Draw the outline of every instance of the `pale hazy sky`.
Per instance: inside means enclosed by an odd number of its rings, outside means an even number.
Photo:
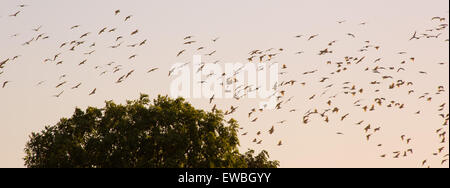
[[[449,87],[448,55],[448,28],[439,39],[408,41],[415,31],[423,32],[441,23],[430,20],[435,16],[448,18],[449,0],[398,0],[394,1],[328,0],[307,1],[303,0],[163,0],[130,0],[126,1],[112,0],[49,0],[29,1],[1,0],[0,5],[0,61],[21,54],[19,59],[7,65],[0,77],[0,83],[11,81],[7,87],[0,90],[0,167],[23,167],[24,147],[30,133],[41,130],[47,125],[54,125],[62,117],[71,117],[75,107],[85,108],[89,106],[103,107],[105,99],[122,103],[127,99],[136,99],[142,92],[154,97],[160,94],[169,94],[171,79],[166,76],[172,64],[182,61],[192,61],[192,56],[199,45],[207,47],[202,54],[217,50],[217,55],[203,59],[208,62],[246,62],[248,52],[255,49],[283,48],[287,50],[275,60],[289,66],[288,74],[279,79],[288,80],[292,79],[309,83],[304,87],[297,85],[288,89],[287,97],[296,97],[281,111],[270,111],[254,116],[260,118],[258,122],[252,124],[247,117],[248,112],[258,104],[259,100],[216,100],[220,109],[227,109],[232,104],[241,108],[233,115],[250,135],[241,137],[241,151],[245,152],[249,148],[269,150],[272,159],[281,161],[282,167],[419,167],[423,159],[428,159],[433,167],[442,167],[440,158],[432,155],[441,145],[434,131],[442,125],[442,118],[438,117],[437,107],[449,99],[448,90],[430,103],[416,99],[425,92],[434,94],[439,86]],[[406,89],[376,95],[372,92],[358,98],[341,96],[334,102],[343,110],[342,114],[335,115],[329,125],[317,118],[308,127],[301,123],[302,116],[308,109],[326,108],[327,97],[312,101],[306,100],[314,94],[320,95],[326,85],[333,83],[339,86],[345,81],[349,81],[369,91],[374,89],[368,83],[382,79],[370,73],[357,70],[336,76],[326,83],[317,82],[335,69],[324,64],[329,60],[336,62],[343,61],[345,56],[367,57],[367,66],[372,68],[377,65],[399,67],[401,61],[415,56],[416,63],[403,66],[408,71],[394,74],[395,78],[414,82],[415,95],[408,96]],[[353,102],[359,98],[369,105],[377,96],[406,103],[406,109],[398,110],[383,108],[372,113],[362,113],[360,109],[353,107]],[[95,41],[97,45],[94,54],[88,58],[87,66],[77,67],[78,63],[88,57],[82,54],[92,50],[86,46],[78,48],[76,52],[68,52],[68,48],[58,49],[61,43],[79,39],[80,34],[93,32],[86,40],[88,45]],[[376,127],[381,126],[383,130],[367,143],[362,127],[354,125],[362,119]],[[414,148],[415,154],[406,158],[392,159],[392,151]],[[333,55],[318,57],[317,53],[333,40],[337,41]],[[358,52],[366,40],[382,47],[380,51]],[[43,64],[44,59],[53,57],[56,53],[62,53],[63,65],[57,66],[51,63]],[[26,46],[20,45],[43,32],[51,38]],[[208,99],[188,100],[198,108],[211,109]],[[137,70],[132,77],[120,85],[114,83],[120,76],[133,69]],[[123,71],[113,74],[106,64],[112,61],[124,65]],[[199,43],[190,48],[183,45],[183,38],[192,34]],[[117,44],[113,40],[120,35],[125,36],[123,47],[116,50],[106,47]],[[145,39],[149,39],[147,46],[129,49],[125,46]],[[116,33],[97,36],[98,31],[105,27],[118,28]],[[268,135],[267,131],[280,120],[287,120],[287,124],[276,126],[275,135]],[[308,42],[304,39],[293,39],[300,34],[307,36],[321,34],[318,38]],[[251,142],[260,129],[263,133],[261,146]],[[410,145],[404,145],[399,137],[404,134],[415,139]],[[318,69],[320,73],[305,77],[302,72]],[[349,119],[341,123],[337,116],[350,113]],[[65,80],[69,82],[64,88],[56,89],[55,85]],[[182,58],[176,58],[176,54],[183,49],[189,49]],[[80,82],[84,84],[78,89],[71,92],[70,88]],[[152,67],[161,68],[153,74],[145,74]],[[129,33],[137,29],[141,32],[136,36],[130,38]],[[51,96],[66,90],[59,100]],[[23,10],[17,18],[8,17],[19,10]],[[80,24],[80,28],[74,31],[68,30],[71,26]],[[93,88],[97,88],[97,95],[87,96]],[[126,15],[134,15],[128,23],[123,21]],[[115,9],[121,9],[121,16],[114,16]],[[346,33],[355,33],[356,39],[349,38]],[[135,60],[128,60],[129,55],[138,54]],[[379,64],[372,64],[376,58],[383,58]],[[285,144],[281,147],[275,146],[280,139]],[[38,33],[31,30],[39,26],[43,26]],[[401,50],[409,53],[403,56],[397,55]],[[221,38],[216,44],[210,41],[217,37]],[[46,80],[44,84],[37,88],[36,83]],[[28,4],[26,8],[18,8],[18,4]],[[298,51],[305,51],[304,55],[293,55]],[[419,75],[418,71],[427,71],[428,75]],[[381,154],[388,154],[389,158],[381,159]],[[287,113],[291,109],[298,109],[296,113]],[[419,110],[423,111],[421,115],[413,115]],[[67,74],[67,78],[59,79],[62,74]],[[341,20],[347,20],[345,24],[337,24]],[[367,26],[360,26],[360,22],[367,22]],[[108,74],[99,76],[106,69]],[[447,147],[442,153],[448,153],[448,140]],[[385,85],[393,81],[382,81]],[[94,66],[102,67],[94,71]],[[447,63],[440,67],[439,62]],[[448,114],[448,105],[444,112]],[[346,133],[340,136],[336,132]]]

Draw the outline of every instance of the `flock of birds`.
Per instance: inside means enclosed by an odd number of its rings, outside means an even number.
[[[416,95],[413,82],[395,78],[397,73],[408,71],[408,65],[416,63],[416,59],[407,52],[398,52],[397,55],[404,59],[398,63],[387,66],[380,65],[384,58],[371,59],[367,54],[372,51],[379,51],[382,47],[367,39],[362,47],[358,48],[359,56],[346,56],[338,60],[328,60],[323,64],[335,71],[321,74],[321,70],[313,70],[302,72],[301,77],[319,77],[316,83],[290,79],[281,81],[272,86],[275,91],[271,97],[277,97],[276,110],[288,113],[296,113],[300,110],[285,107],[295,99],[295,95],[288,97],[289,89],[309,85],[325,85],[322,90],[304,100],[312,102],[326,100],[326,104],[317,104],[316,108],[309,109],[301,115],[300,123],[307,126],[314,121],[320,121],[327,125],[335,122],[343,122],[356,121],[351,123],[359,127],[366,141],[371,142],[376,137],[383,132],[383,126],[377,126],[365,120],[356,120],[349,111],[353,109],[366,113],[390,109],[405,110],[410,109],[407,103],[385,97],[376,97],[372,99],[363,98],[364,94],[368,93],[380,96],[387,92],[397,92],[409,96]],[[57,47],[58,51],[51,55],[42,59],[42,63],[58,66],[64,65],[67,61],[61,57],[66,53],[78,53],[86,58],[80,60],[77,66],[83,66],[89,63],[89,57],[102,48],[119,49],[124,47],[131,48],[137,48],[147,45],[148,39],[139,38],[140,29],[132,29],[129,33],[119,34],[116,27],[104,27],[96,31],[90,31],[82,32],[78,37],[61,42]],[[443,165],[448,164],[449,157],[448,150],[448,125],[449,121],[448,104],[448,92],[446,86],[436,86],[436,90],[418,94],[416,100],[428,102],[436,100],[443,100],[440,105],[436,107],[436,113],[442,120],[442,125],[436,128],[435,133],[440,146],[432,155]],[[237,76],[245,71],[243,67],[230,74],[215,75],[211,73],[205,77],[201,84],[209,83],[213,77],[222,82],[222,86],[234,86],[232,90],[224,91],[234,93],[234,100],[241,100],[253,92],[257,92],[262,87],[253,85],[236,85],[239,81]],[[267,65],[273,65],[277,63],[276,58],[288,52],[285,48],[253,49],[248,54],[247,61],[258,65],[258,70],[265,70]],[[430,20],[437,26],[420,32],[416,31],[411,34],[410,41],[423,40],[436,40],[440,42],[448,42],[448,39],[441,39],[444,33],[448,31],[447,18],[435,17]],[[113,62],[103,65],[98,65],[93,68],[98,71],[100,76],[107,74],[119,74],[113,84],[122,84],[135,73],[136,69],[125,69],[124,65]],[[207,45],[200,45],[195,36],[186,36],[181,43],[185,48],[173,55],[178,58],[185,56],[190,51],[203,54],[208,57],[216,57],[217,50],[208,50]],[[402,149],[381,153],[379,158],[405,158],[416,153],[411,144],[415,139],[405,134],[397,136],[404,146]],[[342,83],[332,82],[342,74],[353,70],[362,71],[372,75],[377,78],[369,83],[362,85],[349,81]],[[53,87],[58,91],[51,97],[62,98],[65,92],[82,88],[83,82],[68,81],[69,74],[58,75],[58,83]],[[268,131],[261,130],[254,133],[247,132],[240,134],[244,137],[253,135],[252,142],[258,145],[263,144],[263,140],[259,137],[264,134],[273,135],[279,125],[288,124],[287,119],[276,122]],[[21,54],[0,60],[0,80],[2,89],[6,89],[15,81],[2,79],[2,74],[8,70],[8,66],[21,58]],[[34,37],[20,44],[25,47],[51,38],[43,30],[43,25],[32,29]],[[264,107],[254,107],[247,112],[250,123],[257,123],[261,115],[267,111]],[[339,50],[334,48],[338,40],[334,40],[324,45],[323,50],[317,51],[317,56],[325,57]],[[122,15],[121,9],[112,12],[113,19],[126,23],[132,19],[132,15]],[[101,46],[95,41],[107,34],[115,35],[110,46]],[[304,40],[309,43],[322,36],[319,34],[293,36],[294,40]],[[30,6],[26,5],[18,5],[19,10],[8,16],[9,20],[21,15]],[[349,96],[355,101],[345,106],[339,105],[337,101],[344,96]],[[240,111],[238,106],[231,105],[224,113],[228,116]],[[213,94],[209,100],[213,112],[218,112],[218,106],[215,102],[216,98]],[[176,71],[192,63],[187,63],[171,69],[168,74],[169,78],[173,76]],[[72,25],[66,32],[79,32],[83,25]],[[284,63],[281,68],[280,76],[288,75],[289,66]],[[431,167],[429,158],[419,162],[421,167]],[[90,88],[86,95],[95,95],[98,88]],[[359,38],[353,33],[346,33],[346,37],[354,40]],[[150,67],[145,73],[151,73],[159,70],[159,67]],[[207,64],[202,61],[197,72],[202,72]],[[138,54],[130,54],[127,59],[131,61],[138,57]],[[209,40],[211,44],[219,42],[220,37]],[[47,81],[41,81],[36,84],[37,87],[44,85]],[[294,55],[303,55],[306,51],[297,51]],[[418,71],[418,75],[427,75],[427,71]],[[375,143],[376,147],[383,148],[383,143]],[[125,44],[127,39],[139,42]],[[284,141],[280,140],[275,145],[282,146]],[[20,37],[19,33],[9,36],[13,38]],[[414,115],[420,115],[423,111],[416,111]],[[345,24],[347,21],[338,21],[337,24]],[[345,135],[345,132],[337,132],[336,135]],[[368,24],[364,22],[359,24],[362,27]],[[448,63],[438,63],[439,67]],[[213,63],[218,64],[220,59]]]

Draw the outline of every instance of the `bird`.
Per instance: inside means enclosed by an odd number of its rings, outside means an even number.
[[[90,92],[89,96],[94,95],[95,94],[97,89],[96,88],[91,92]]]
[[[284,145],[283,144],[282,141],[279,141],[277,145],[280,146]]]
[[[194,36],[191,35],[189,36],[184,37],[183,41],[184,40],[188,40],[193,38]]]
[[[36,86],[39,86],[45,83],[47,81],[41,81],[37,83]]]
[[[272,135],[273,134],[275,130],[274,126],[271,126],[273,127],[269,130],[269,134]]]
[[[128,59],[133,59],[137,57],[136,53],[135,55],[131,55]]]
[[[375,128],[374,131],[375,132],[379,132],[381,129],[381,127],[377,127],[379,128]]]
[[[81,85],[83,83],[80,83],[75,86],[70,89],[74,90],[72,89],[78,89]]]
[[[427,162],[427,160],[425,160],[422,162],[422,166],[426,166],[425,165]]]
[[[54,95],[53,96],[53,97],[58,98],[65,92],[63,91],[58,94]]]
[[[126,74],[125,78],[127,78],[133,74],[135,70],[132,70]]]
[[[417,30],[410,39],[410,41],[416,39],[417,39],[417,40],[421,38],[417,37]]]
[[[79,63],[79,66],[84,65],[87,61],[87,59],[84,60]]]
[[[441,20],[441,17],[434,17],[431,19],[432,21],[437,20]]]
[[[131,35],[136,35],[139,31],[140,30],[136,30],[132,32]]]
[[[98,34],[99,35],[100,35],[106,31],[107,27],[106,27],[102,29],[101,29]]]
[[[124,21],[126,22],[127,21],[131,19],[132,17],[132,15],[130,15],[126,17]]]
[[[5,88],[8,83],[10,83],[10,81],[4,81],[2,85],[2,88]]]
[[[1,67],[7,63],[7,62],[11,60],[9,58],[5,60],[0,62],[0,67]]]
[[[211,53],[207,54],[204,55],[210,56],[214,55],[216,52],[217,51],[212,51]]]
[[[118,29],[117,28],[113,28],[107,31],[110,32],[108,33],[114,32]]]
[[[308,38],[308,42],[309,41],[319,36],[318,33],[317,35],[313,35]]]
[[[70,30],[72,30],[80,27],[80,25],[75,25],[71,27]]]
[[[8,16],[12,17],[17,17],[21,12],[22,11],[18,11],[15,13]]]
[[[410,138],[408,139],[407,140],[407,144],[408,144],[413,140]]]
[[[371,125],[369,124],[368,126],[364,128],[364,129],[366,133],[371,129]]]
[[[186,51],[187,50],[183,50],[181,51],[177,54],[177,58],[178,57]]]
[[[195,43],[197,42],[195,41],[188,41],[183,44],[188,45]]]
[[[43,27],[41,26],[36,27],[38,28],[32,29],[32,30],[36,32],[37,32]]]
[[[55,86],[55,88],[58,88],[66,84],[67,82],[68,81],[63,81],[65,82],[62,82]]]
[[[220,38],[221,37],[216,37],[218,38],[212,39],[213,42],[217,42]]]
[[[155,71],[159,69],[160,68],[153,68],[148,71],[146,72],[149,73],[154,72]]]
[[[347,114],[343,116],[342,115],[341,121],[343,121],[351,114]]]
[[[140,43],[139,42],[139,46],[142,46],[146,44],[147,40],[148,39],[145,40]]]
[[[215,95],[211,95],[213,96],[209,99],[209,100],[210,105],[213,101],[215,97]]]
[[[81,38],[79,39],[86,37],[91,33],[89,32],[85,33],[79,37]]]
[[[96,51],[94,50],[86,53],[84,54],[86,55],[91,55]]]
[[[60,81],[62,78],[66,78],[67,76],[65,73],[63,76],[62,74],[59,78]]]

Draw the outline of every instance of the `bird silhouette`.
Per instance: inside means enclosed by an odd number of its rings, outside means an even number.
[[[417,30],[410,39],[410,41],[415,39],[418,40],[421,38],[419,37],[417,37]]]
[[[75,86],[70,89],[74,90],[72,89],[78,89],[81,85],[83,83],[80,83]]]
[[[160,68],[153,68],[148,71],[146,72],[149,73],[154,72],[155,71],[159,69]]]
[[[21,12],[22,11],[18,11],[15,13],[8,16],[12,17],[17,17]]]
[[[8,83],[10,83],[10,81],[4,81],[2,85],[2,88],[5,88]]]
[[[308,40],[309,41],[319,36],[320,35],[313,35],[309,37]]]
[[[134,31],[129,35],[136,35],[139,31],[140,30],[136,30]]]
[[[131,19],[132,17],[132,15],[130,15],[126,17],[124,21],[126,22],[127,21]]]
[[[59,94],[53,95],[53,97],[58,98],[60,98],[64,92],[64,91],[60,92]]]
[[[97,89],[95,88],[94,90],[89,93],[89,96],[96,94]]]

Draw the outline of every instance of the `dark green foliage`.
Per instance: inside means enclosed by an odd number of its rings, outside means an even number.
[[[111,101],[107,102],[105,107],[101,109],[91,107],[84,111],[76,109],[74,115],[68,119],[63,119],[55,126],[48,126],[40,133],[32,133],[25,149],[26,154],[25,165],[31,168],[65,167],[74,168],[277,168],[280,162],[268,160],[268,153],[264,151],[254,158],[254,151],[250,151],[243,155],[237,149],[239,142],[237,134],[238,126],[236,120],[225,121],[223,113],[219,111],[213,113],[195,109],[181,98],[175,100],[160,96],[151,103],[147,95],[141,95],[140,100],[128,101],[126,105],[118,105]]]

